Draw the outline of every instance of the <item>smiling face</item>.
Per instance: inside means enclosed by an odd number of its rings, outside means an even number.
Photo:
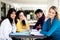
[[[11,18],[14,19],[15,19],[16,15],[16,12],[13,11],[10,15]]]
[[[43,14],[44,13],[39,13],[41,12],[37,13],[36,12],[36,17],[39,18],[41,18]]]
[[[56,15],[56,11],[52,9],[50,9],[48,14],[49,18],[54,18]]]
[[[20,13],[19,14],[19,19],[23,20],[24,18],[24,13],[22,12]]]

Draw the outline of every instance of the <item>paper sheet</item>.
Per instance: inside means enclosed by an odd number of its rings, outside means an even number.
[[[42,30],[37,31],[39,30],[33,29],[32,29],[30,33],[30,34],[34,35],[43,36],[45,36],[39,32]]]

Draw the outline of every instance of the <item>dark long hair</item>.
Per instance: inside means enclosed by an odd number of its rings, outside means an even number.
[[[10,8],[8,11],[7,17],[12,25],[13,21],[13,19],[9,16],[13,13],[11,12],[15,12],[17,11],[13,8]]]
[[[38,9],[34,12],[36,13],[34,14],[41,13],[43,14],[41,18],[39,18],[37,22],[33,28],[33,29],[37,29],[35,28],[40,29],[38,28],[36,27],[40,25],[41,25],[41,30],[45,19],[45,16],[42,9]]]
[[[16,22],[17,24],[17,19],[21,19],[19,17],[19,15],[22,11],[24,14],[24,11],[20,10],[16,12]],[[22,24],[25,25],[26,25],[25,20],[22,20]]]

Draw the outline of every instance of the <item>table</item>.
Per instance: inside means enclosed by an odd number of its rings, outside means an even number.
[[[10,35],[10,37],[13,37],[18,39],[21,38],[25,38],[25,39],[26,40],[26,38],[30,38],[29,39],[29,40],[33,40],[33,38],[38,38],[42,39],[47,37],[45,36],[38,36],[34,35],[36,36],[32,35]]]
[[[37,31],[36,29],[31,29],[29,33],[29,31],[23,32],[20,33],[20,32],[10,34],[9,36],[12,37],[19,39],[20,38],[25,38],[25,39],[26,40],[26,38],[30,38],[29,39],[29,40],[33,40],[34,38],[38,38],[42,39],[47,37],[43,35],[39,32],[42,30]],[[33,34],[33,35],[32,36],[32,34]]]

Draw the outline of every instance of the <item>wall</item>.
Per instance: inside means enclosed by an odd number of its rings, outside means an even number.
[[[1,18],[1,1],[0,3],[0,20]]]

